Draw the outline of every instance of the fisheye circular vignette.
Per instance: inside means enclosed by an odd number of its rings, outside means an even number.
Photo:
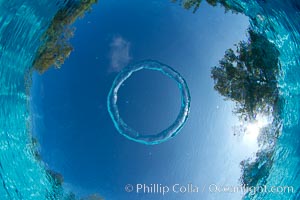
[[[156,61],[152,60],[146,60],[128,66],[123,69],[116,77],[109,92],[107,99],[107,105],[110,116],[116,128],[120,134],[133,141],[144,144],[148,145],[152,145],[159,144],[168,140],[172,138],[178,134],[186,122],[188,118],[190,109],[190,105],[191,99],[189,90],[186,82],[182,76],[176,71],[170,67],[166,65]],[[158,71],[174,80],[177,84],[180,91],[181,97],[181,104],[180,111],[175,121],[168,127],[162,131],[156,134],[146,135],[141,134],[127,125],[120,116],[117,104],[118,96],[118,91],[121,85],[134,73],[144,69]]]

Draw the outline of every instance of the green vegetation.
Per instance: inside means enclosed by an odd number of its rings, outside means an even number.
[[[275,47],[275,45],[270,42],[262,35],[249,30],[249,42],[242,41],[235,47],[237,47],[236,51],[229,49],[225,52],[224,58],[219,61],[219,65],[212,68],[211,73],[215,83],[214,89],[227,99],[229,99],[237,103],[235,112],[245,119],[253,120],[258,113],[270,113],[277,105],[278,97],[278,93],[276,76],[279,72],[279,52]]]
[[[273,160],[272,155],[273,155],[273,151],[260,151],[256,153],[256,158],[253,162],[249,159],[245,160],[240,163],[242,172],[242,176],[240,179],[240,181],[242,185],[246,185],[249,187],[254,187],[257,185],[264,185],[266,184],[266,180],[269,175],[269,172],[273,164]]]
[[[32,136],[31,137],[31,150],[34,157],[37,161],[41,162],[42,158],[39,150],[40,146],[40,145],[37,138],[36,138]]]
[[[248,159],[244,160],[240,163],[242,175],[240,179],[241,184],[251,187],[254,186],[262,186],[266,185],[270,170],[274,162],[273,156],[275,151],[275,147],[276,143],[281,131],[281,123],[279,118],[275,118],[271,124],[261,129],[258,139],[258,144],[261,148],[256,154],[255,160]]]
[[[278,75],[280,67],[279,56],[279,52],[274,45],[265,37],[261,34],[256,33],[249,29],[248,31],[249,41],[242,41],[237,44],[235,50],[229,49],[226,51],[224,57],[220,60],[218,65],[212,68],[211,75],[214,81],[214,89],[227,100],[231,100],[236,104],[234,112],[238,115],[243,125],[239,127],[235,127],[238,133],[233,134],[238,135],[245,134],[245,125],[256,121],[258,115],[271,116],[273,120],[271,124],[261,128],[257,141],[260,149],[256,154],[256,158],[244,160],[240,163],[242,174],[240,181],[243,185],[251,186],[264,185],[269,175],[269,172],[273,164],[273,155],[275,150],[275,146],[281,130],[281,124],[279,110],[280,102],[276,76]],[[228,4],[226,0],[206,0],[207,3],[213,6],[220,5],[225,8],[225,12],[230,11],[234,13],[240,13],[241,9]],[[172,0],[172,2],[179,2],[183,8],[188,10],[192,9],[195,13],[199,8],[202,0]]]
[[[281,127],[278,110],[279,104],[279,97],[276,77],[279,72],[279,52],[274,45],[270,42],[262,35],[250,30],[248,31],[249,41],[242,41],[237,44],[235,50],[229,49],[226,51],[224,57],[220,60],[218,65],[212,68],[211,75],[215,84],[213,88],[227,100],[235,101],[236,106],[235,113],[243,120],[249,122],[253,121],[258,114],[272,115],[274,119],[272,124],[262,129],[258,138],[259,145],[265,148],[257,152],[255,160],[248,159],[241,162],[241,171],[242,169],[241,183],[248,186],[255,186],[258,184],[264,184],[269,174],[269,171],[273,164],[273,157],[274,149]],[[34,68],[42,73],[52,66],[59,67],[62,65],[73,49],[68,40],[73,36],[74,30],[71,26],[78,18],[83,17],[84,13],[90,10],[92,5],[98,0],[82,0],[67,6],[58,11],[44,35],[42,39],[44,43],[39,49],[33,64]],[[46,170],[49,177],[53,183],[55,194],[61,196],[52,196],[48,199],[57,199],[74,200],[79,199],[72,193],[67,194],[62,190],[63,177],[59,174],[50,170]],[[172,2],[178,2],[187,10],[192,9],[195,13],[201,5],[202,0],[172,0]],[[206,0],[207,3],[213,6],[222,5],[226,11],[238,12],[240,11],[230,6],[226,0]],[[102,200],[103,198],[98,195],[93,195],[80,200]],[[35,148],[34,154],[37,160],[41,160],[41,156]],[[37,141],[33,138],[32,143],[34,147],[37,147]]]
[[[183,6],[183,8],[188,10],[192,8],[194,13],[195,12],[196,12],[200,6],[202,0],[173,0],[171,1],[175,3],[178,2]]]
[[[66,192],[63,187],[64,180],[63,176],[59,173],[49,169],[45,171],[47,172],[48,178],[51,181],[52,185],[52,193],[49,193],[49,196],[46,198],[49,199],[58,200],[56,199],[65,200],[104,200],[104,198],[97,194],[93,194],[86,197],[81,198],[77,197],[76,196],[73,192]]]
[[[202,0],[170,0],[175,3],[175,2],[179,2],[183,7],[183,8],[188,10],[192,9],[194,13],[198,10],[201,4]],[[215,6],[220,5],[224,7],[225,8],[225,12],[232,11],[234,13],[238,13],[239,11],[230,6],[226,1],[227,0],[206,0],[207,3],[215,7]]]
[[[83,17],[85,12],[90,11],[92,5],[98,2],[98,0],[82,0],[80,1],[71,1],[64,7],[59,10],[56,14],[47,30],[43,36],[42,39],[44,43],[38,50],[37,55],[33,63],[33,67],[41,73],[42,73],[48,69],[52,66],[59,68],[69,56],[73,49],[73,48],[69,42],[69,40],[74,34],[74,30],[71,26],[78,18]]]
[[[72,38],[74,34],[75,29],[71,26],[77,19],[83,17],[86,12],[91,10],[92,5],[98,2],[98,0],[82,0],[78,1],[69,1],[64,8],[61,8],[56,14],[47,30],[42,37],[43,45],[39,48],[35,59],[33,63],[33,69],[38,70],[41,74],[47,70],[52,66],[59,68],[70,54],[73,48],[69,42],[70,38]],[[50,169],[46,169],[45,172],[49,180],[52,184],[52,191],[49,191],[47,199],[51,199],[55,200],[59,199],[64,200],[105,200],[97,194],[94,194],[84,198],[78,198],[74,193],[65,191],[63,187],[64,179],[61,174]],[[35,138],[33,136],[31,140],[32,152],[37,161],[42,162],[42,157],[39,151],[39,147],[38,140]],[[27,81],[29,88],[31,87],[31,82]],[[31,76],[32,71],[30,71],[28,77],[32,77]]]
[[[103,200],[105,199],[97,194],[92,194],[94,195],[91,195],[87,197],[80,199],[83,200]]]
[[[254,160],[250,159],[245,160],[240,163],[242,174],[240,181],[243,185],[252,186],[264,185],[269,175],[269,172],[273,164],[273,155],[275,150],[275,146],[281,130],[281,124],[279,112],[279,95],[276,76],[278,75],[280,67],[279,57],[279,53],[274,44],[269,41],[261,34],[256,33],[252,30],[248,30],[249,41],[242,41],[237,44],[235,50],[229,49],[226,51],[224,56],[219,62],[218,66],[213,67],[211,71],[211,76],[214,81],[214,89],[226,99],[235,102],[236,107],[234,112],[240,117],[242,124],[253,123],[258,115],[271,116],[274,121],[261,129],[257,141],[260,148]],[[243,134],[244,129],[240,128],[238,134]]]

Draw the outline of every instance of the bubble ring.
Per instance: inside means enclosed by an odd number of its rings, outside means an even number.
[[[180,74],[170,67],[166,65],[153,60],[147,60],[131,65],[130,65],[123,69],[116,77],[109,92],[107,99],[107,105],[110,116],[111,117],[115,127],[120,134],[133,141],[144,144],[148,145],[152,145],[161,143],[166,141],[172,138],[177,135],[182,128],[186,122],[188,118],[190,109],[190,103],[191,99],[189,90],[185,80]],[[134,73],[144,69],[158,71],[176,81],[180,90],[181,96],[181,106],[180,111],[176,119],[169,127],[157,134],[149,135],[142,135],[138,132],[127,125],[120,116],[117,104],[118,96],[118,91],[122,84]]]

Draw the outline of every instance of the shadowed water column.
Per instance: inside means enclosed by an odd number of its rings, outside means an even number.
[[[127,138],[136,142],[148,145],[152,145],[161,143],[166,141],[172,138],[177,135],[184,125],[188,118],[189,113],[190,109],[190,102],[191,100],[189,90],[185,80],[180,74],[170,67],[156,61],[151,60],[147,60],[129,66],[123,69],[117,76],[114,81],[110,91],[108,95],[107,101],[107,105],[109,113],[118,132]],[[181,104],[180,111],[175,121],[168,127],[161,132],[154,134],[148,135],[144,135],[133,129],[126,124],[120,116],[119,111],[117,104],[118,96],[118,91],[121,85],[134,73],[144,69],[158,71],[174,80],[177,84],[181,94]]]

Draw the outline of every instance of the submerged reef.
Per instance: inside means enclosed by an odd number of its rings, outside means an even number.
[[[86,12],[91,10],[92,5],[98,2],[98,0],[82,0],[78,1],[70,1],[62,8],[57,12],[52,21],[50,25],[42,37],[43,43],[39,48],[35,59],[33,63],[33,67],[41,73],[45,72],[48,69],[52,66],[59,68],[69,56],[73,49],[72,45],[69,43],[69,39],[73,37],[75,28],[71,26],[77,19],[83,17]]]

